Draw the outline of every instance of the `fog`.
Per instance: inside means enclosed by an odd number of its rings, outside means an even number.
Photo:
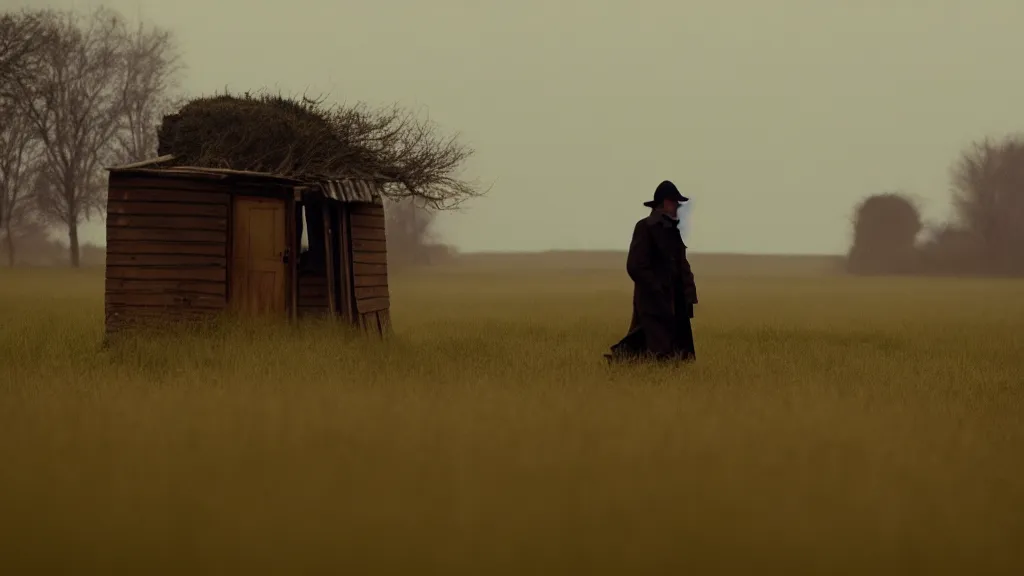
[[[183,88],[192,95],[267,88],[288,93],[325,94],[338,101],[384,104],[396,101],[423,110],[446,131],[457,131],[478,150],[465,175],[493,185],[489,195],[439,219],[440,237],[464,251],[525,251],[555,249],[626,249],[633,222],[647,213],[642,205],[662,179],[671,179],[694,201],[685,234],[694,252],[843,253],[849,245],[851,211],[864,195],[899,189],[918,196],[929,219],[948,216],[948,169],[964,146],[984,136],[1001,136],[1020,127],[1024,85],[1016,62],[1024,48],[1024,6],[1018,0],[737,0],[584,2],[577,0],[433,0],[264,1],[254,0],[29,0],[0,0],[4,8],[22,6],[90,9],[101,4],[174,30],[181,42],[187,66]],[[103,242],[103,226],[86,225],[83,241]]]

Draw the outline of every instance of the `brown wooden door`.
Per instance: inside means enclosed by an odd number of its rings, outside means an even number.
[[[284,200],[262,198],[236,197],[234,201],[231,302],[233,309],[244,315],[277,315],[284,316],[287,310],[286,297],[286,270],[285,255],[288,244],[286,238],[286,205]]]

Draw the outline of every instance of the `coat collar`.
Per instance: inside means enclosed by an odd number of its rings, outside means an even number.
[[[670,217],[662,211],[656,209],[651,211],[651,214],[645,219],[648,225],[652,226],[659,225],[668,228],[676,228],[678,221]]]
[[[649,216],[644,219],[648,226],[653,227],[659,227],[679,233],[678,225],[678,221],[671,218],[662,212],[654,209]],[[684,250],[688,247],[683,241],[682,245]],[[682,239],[680,233],[680,241]]]

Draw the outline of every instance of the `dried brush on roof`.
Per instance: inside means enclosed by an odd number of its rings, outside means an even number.
[[[265,172],[290,176],[374,178],[385,182],[384,191],[390,198],[417,197],[436,209],[454,208],[465,199],[482,195],[475,184],[458,179],[455,174],[473,151],[458,142],[456,137],[438,138],[430,121],[419,121],[413,114],[396,106],[374,111],[365,106],[327,106],[320,100],[287,98],[277,95],[247,93],[240,96],[226,94],[192,99],[176,113],[165,117],[159,131],[159,155],[174,154],[176,165],[185,165]]]

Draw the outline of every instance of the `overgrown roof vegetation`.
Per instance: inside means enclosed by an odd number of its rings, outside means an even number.
[[[264,93],[235,95],[225,93],[190,100],[176,113],[164,117],[158,136],[160,155],[174,154],[174,164],[256,171],[295,176],[375,178],[385,182],[384,191],[389,198],[417,197],[434,209],[451,209],[467,199],[484,194],[476,184],[457,177],[464,163],[474,151],[459,141],[457,135],[443,137],[437,134],[434,124],[397,105],[374,109],[362,104],[351,106],[325,104],[322,99],[292,98]]]

